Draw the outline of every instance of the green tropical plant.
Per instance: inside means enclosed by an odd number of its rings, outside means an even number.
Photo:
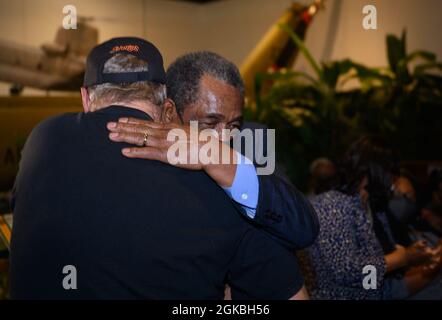
[[[260,74],[256,75],[256,108],[248,108],[245,116],[252,120],[265,123],[270,127],[276,128],[277,150],[277,160],[283,164],[289,175],[302,189],[306,189],[309,163],[318,156],[327,156],[335,159],[347,148],[349,144],[363,134],[381,134],[399,148],[404,159],[411,160],[423,160],[442,159],[442,90],[441,63],[437,61],[435,54],[425,51],[406,52],[406,32],[400,37],[388,35],[386,41],[389,66],[382,68],[372,68],[348,59],[318,64],[300,38],[286,25],[280,25],[289,35],[310,64],[314,72],[313,76],[304,72],[288,71]],[[345,89],[350,80],[358,84],[352,89]]]

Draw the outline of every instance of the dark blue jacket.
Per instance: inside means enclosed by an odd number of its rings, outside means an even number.
[[[313,243],[319,233],[319,224],[317,215],[314,209],[308,200],[289,180],[277,164],[276,169],[274,173],[270,175],[259,175],[259,192],[258,205],[255,218],[253,222],[260,227],[269,233],[287,248],[292,249],[301,249],[307,247]],[[248,129],[254,130],[259,129],[267,130],[266,126],[257,123],[245,122],[241,130]],[[238,205],[238,208],[245,214],[244,209]],[[264,149],[264,154],[268,151]],[[264,147],[266,146],[266,142],[264,142]]]

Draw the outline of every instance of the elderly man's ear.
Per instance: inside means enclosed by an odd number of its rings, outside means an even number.
[[[81,87],[81,91],[82,101],[84,112],[89,112],[90,110],[90,99],[89,94],[87,88],[83,87]]]
[[[180,119],[179,119],[174,101],[168,98],[167,98],[163,104],[161,117],[161,121],[164,123],[180,123]]]

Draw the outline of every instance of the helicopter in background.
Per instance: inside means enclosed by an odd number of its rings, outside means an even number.
[[[45,90],[78,91],[82,84],[85,68],[86,57],[92,48],[98,44],[98,30],[94,27],[87,23],[92,18],[80,18],[76,29],[65,29],[61,26],[58,30],[54,42],[42,44],[40,48],[31,47],[7,41],[0,40],[0,81],[5,82],[12,83],[10,90],[10,95],[19,95],[25,86]]]

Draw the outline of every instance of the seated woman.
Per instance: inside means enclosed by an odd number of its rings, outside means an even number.
[[[414,246],[418,243],[422,244],[425,250],[433,253],[433,259],[428,263],[422,263],[406,270],[404,274],[404,280],[407,286],[407,290],[410,295],[419,293],[409,298],[416,299],[442,299],[442,273],[438,268],[437,260],[441,259],[440,254],[442,247],[441,235],[437,228],[437,224],[432,224],[435,220],[431,219],[431,215],[438,214],[435,212],[431,212],[429,206],[420,209],[419,205],[418,196],[420,190],[415,178],[405,170],[401,170],[401,176],[395,181],[393,197],[390,200],[388,214],[389,221],[395,240],[403,246]]]
[[[320,224],[320,234],[312,246],[300,253],[307,285],[311,298],[316,299],[390,299],[397,295],[396,291],[406,291],[406,283],[386,275],[392,272],[414,264],[423,257],[418,249],[408,250],[401,246],[397,245],[390,231],[386,214],[389,199],[394,181],[398,173],[398,158],[390,147],[380,138],[366,136],[355,142],[345,154],[338,168],[339,181],[335,189],[317,196],[312,203],[318,215]],[[376,282],[368,286],[363,284],[368,275]],[[367,266],[376,273],[367,274]]]

